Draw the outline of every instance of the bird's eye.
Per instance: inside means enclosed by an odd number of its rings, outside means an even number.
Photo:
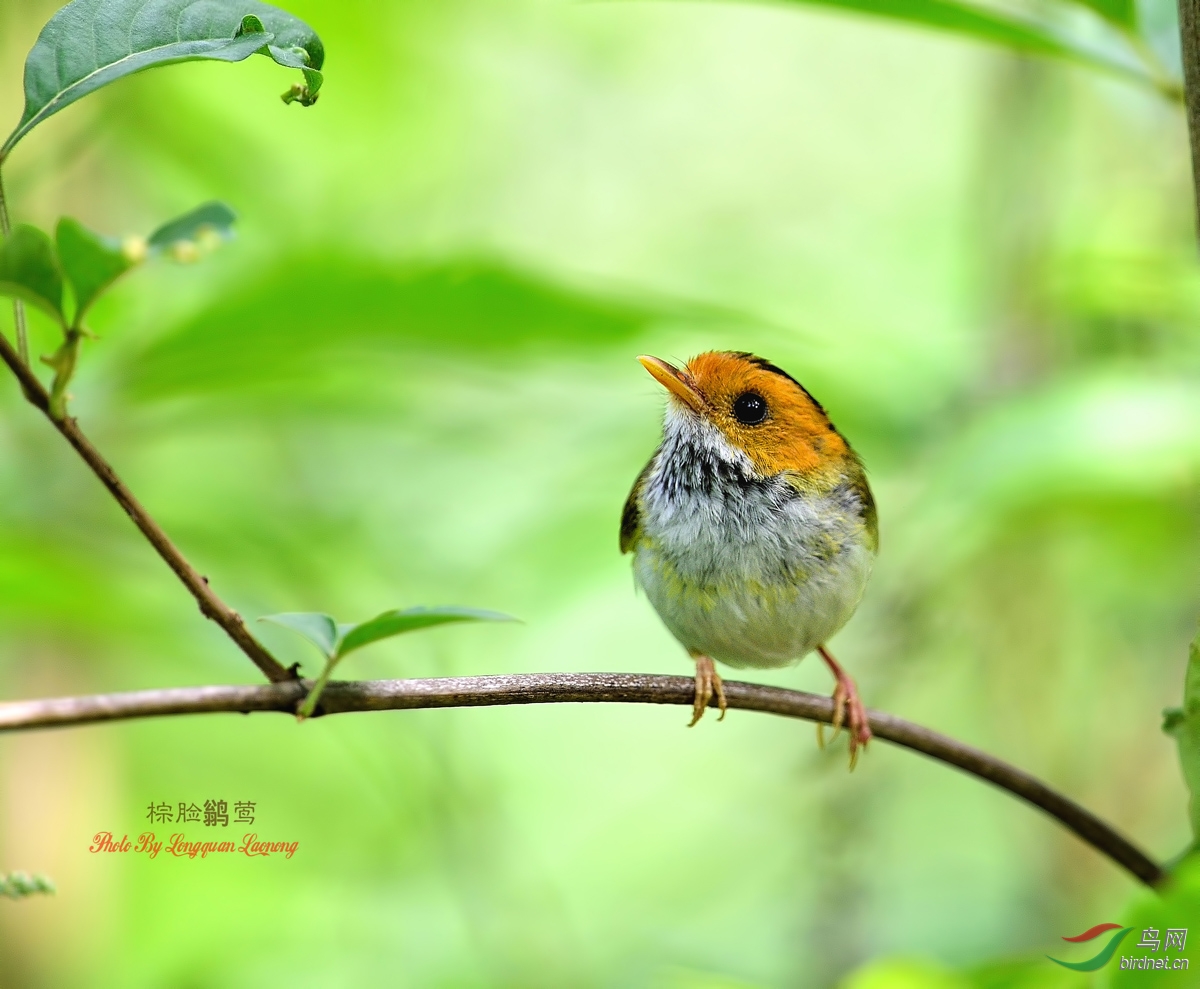
[[[762,423],[766,419],[768,410],[766,401],[758,393],[748,392],[739,396],[733,403],[733,414],[740,423],[747,425],[754,425]]]

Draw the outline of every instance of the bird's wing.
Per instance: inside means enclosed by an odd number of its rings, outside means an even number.
[[[636,479],[624,505],[621,517],[619,545],[622,554],[627,553],[633,548],[641,529],[640,509],[638,503],[641,491],[652,466],[655,458],[651,457]]]
[[[867,478],[866,473],[858,457],[852,451],[845,466],[845,470],[837,484],[837,488],[853,497],[854,511],[863,527],[867,538],[867,545],[872,552],[877,552],[879,543],[877,508]],[[809,494],[829,491],[814,485],[813,479],[794,472],[784,472],[787,481],[797,492]]]
[[[867,480],[865,471],[860,464],[852,480],[852,488],[858,496],[862,506],[863,522],[870,540],[869,544],[872,551],[878,552],[879,545],[878,517],[876,504]]]

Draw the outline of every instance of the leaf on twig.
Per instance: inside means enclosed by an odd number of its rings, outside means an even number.
[[[61,218],[56,229],[57,250],[46,234],[31,226],[19,226],[0,245],[0,295],[10,295],[27,300],[55,316],[64,328],[64,341],[55,354],[41,359],[56,372],[50,391],[50,415],[60,421],[66,413],[67,388],[75,372],[83,329],[83,318],[96,299],[123,274],[152,254],[165,254],[178,260],[195,260],[203,249],[230,237],[237,214],[222,202],[209,202],[160,227],[147,239],[136,237],[122,241],[96,233],[71,217]],[[66,321],[63,309],[63,277],[71,287],[75,302],[73,318]]]
[[[329,661],[335,658],[340,635],[338,626],[332,617],[321,613],[281,613],[262,617],[258,620],[272,623],[288,629],[300,635],[316,646]]]
[[[518,621],[512,617],[498,612],[452,606],[438,607],[419,607],[403,610],[389,610],[365,622],[354,624],[337,623],[332,617],[322,613],[285,613],[268,616],[259,619],[289,628],[315,645],[327,659],[324,668],[296,713],[300,720],[311,716],[335,666],[350,652],[380,640],[407,632],[450,623],[483,621],[504,622]]]
[[[56,13],[42,30],[25,63],[25,108],[19,123],[0,148],[0,159],[7,155],[16,144],[40,122],[79,99],[118,79],[160,65],[199,59],[238,62],[256,53],[266,54],[282,65],[303,70],[311,104],[320,85],[324,51],[321,40],[307,24],[282,10],[257,0],[73,0]]]
[[[56,234],[59,261],[64,275],[72,288],[75,300],[74,326],[81,326],[83,316],[97,298],[121,275],[140,262],[145,252],[136,248],[135,243],[125,244],[116,239],[95,233],[73,218],[65,217],[58,222]]]
[[[62,309],[63,283],[62,274],[49,236],[37,228],[29,225],[17,225],[9,236],[0,241],[0,294],[21,299],[41,308],[61,323],[65,322]]]
[[[328,660],[336,662],[352,651],[377,641],[407,632],[444,624],[481,621],[512,622],[518,620],[511,616],[493,611],[452,606],[416,607],[404,610],[392,609],[361,623],[337,623],[331,616],[321,613],[282,613],[263,617],[259,619],[290,629],[314,644]]]
[[[280,65],[301,70],[305,80],[305,84],[296,84],[282,97],[285,103],[299,101],[305,106],[310,106],[316,102],[318,92],[323,82],[323,74],[319,71],[321,60],[314,61],[313,55],[307,48],[296,45],[285,47],[269,44],[259,52],[267,54]],[[266,29],[259,18],[248,14],[243,19],[235,36],[240,36],[251,33],[265,33]]]
[[[1177,740],[1180,761],[1184,777],[1191,795],[1190,812],[1194,838],[1200,841],[1200,635],[1191,643],[1185,679],[1183,708],[1164,709],[1163,731]]]
[[[339,659],[354,650],[383,639],[407,632],[449,623],[485,621],[496,622],[512,622],[518,620],[510,616],[492,611],[449,606],[431,608],[419,607],[403,610],[390,610],[366,622],[347,627],[342,635],[338,650]]]
[[[163,225],[147,238],[131,237],[121,240],[94,232],[73,218],[65,217],[60,220],[56,232],[58,263],[72,289],[75,300],[75,311],[71,326],[81,326],[83,316],[100,295],[123,274],[152,255],[164,255],[178,261],[193,261],[199,258],[202,251],[232,237],[236,214],[228,205],[214,201],[202,205]]]
[[[209,248],[224,240],[232,239],[237,215],[231,207],[219,201],[213,201],[202,205],[164,224],[154,231],[147,240],[147,247],[152,254],[163,254],[177,261],[188,262],[198,259],[202,250]]]

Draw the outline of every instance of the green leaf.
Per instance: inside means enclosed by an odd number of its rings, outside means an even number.
[[[259,51],[281,64],[313,71],[321,68],[325,56],[321,40],[306,23],[281,10],[257,0],[74,0],[56,13],[42,30],[25,63],[25,108],[19,123],[0,148],[1,159],[35,126],[66,106],[116,80],[151,67],[196,59],[238,62]],[[306,70],[306,83],[313,88]]]
[[[18,225],[0,244],[0,294],[20,298],[46,311],[60,322],[64,322],[62,310],[63,280],[52,243],[48,235],[37,228],[27,225]]]
[[[194,260],[198,256],[200,248],[211,242],[231,239],[237,216],[231,207],[217,200],[202,205],[187,213],[161,226],[149,236],[147,243],[152,254],[166,253],[177,260],[186,261]]]
[[[308,96],[303,105],[310,105],[316,101],[316,95],[323,83],[323,75],[318,70],[323,61],[323,49],[316,58],[310,48],[297,45],[287,47],[268,43],[260,52],[268,55],[280,65],[302,70],[306,85],[297,87]],[[246,15],[243,19],[237,33],[238,36],[249,33],[263,33],[267,30],[260,19],[253,15]],[[283,35],[280,33],[278,40],[283,41]],[[284,102],[292,102],[286,96]]]
[[[235,37],[240,37],[252,34],[263,34],[267,33],[267,29],[260,18],[252,14],[248,14],[243,17],[239,26],[235,33]]]
[[[926,26],[959,34],[1025,52],[1068,59],[1159,88],[1159,84],[1144,72],[1092,50],[1036,21],[1006,14],[996,9],[948,0],[786,0],[794,4],[833,7]],[[1132,4],[1135,0],[1090,0],[1089,5],[1110,20],[1117,16],[1121,7]]]
[[[418,607],[405,610],[390,610],[360,624],[340,624],[324,613],[282,613],[258,619],[283,626],[299,634],[318,647],[326,658],[325,667],[296,713],[300,721],[312,715],[335,666],[349,652],[385,638],[420,629],[449,623],[483,621],[516,622],[511,616],[491,611],[450,606],[446,607]]]
[[[127,248],[117,239],[103,236],[90,230],[73,218],[65,217],[59,221],[56,232],[58,255],[62,270],[74,293],[76,306],[73,322],[75,326],[81,325],[83,316],[94,301],[121,275],[141,261],[135,241]]]
[[[293,409],[345,385],[329,368],[353,369],[354,394],[396,394],[390,360],[418,349],[455,354],[458,359],[520,363],[528,353],[591,360],[615,347],[629,347],[656,322],[688,320],[714,327],[744,326],[746,321],[727,311],[676,302],[603,294],[563,283],[544,272],[471,257],[404,265],[325,248],[283,258],[240,291],[218,295],[197,315],[130,358],[122,380],[136,400],[198,396],[272,394],[272,409]],[[327,333],[325,325],[338,325],[338,334]]]
[[[335,658],[340,637],[338,626],[330,616],[320,613],[281,613],[260,618],[259,620],[273,623],[297,633],[315,645],[331,663]]]
[[[1177,740],[1182,771],[1191,796],[1190,813],[1194,837],[1200,840],[1200,635],[1191,643],[1185,679],[1183,707],[1164,710],[1163,730]]]
[[[481,621],[508,622],[517,620],[505,614],[486,610],[448,606],[444,607],[417,607],[405,610],[389,610],[368,621],[356,624],[338,624],[332,617],[322,613],[282,613],[258,619],[288,628],[312,642],[329,660],[339,660],[351,651],[383,639],[407,632],[444,624]]]
[[[391,610],[361,624],[345,627],[337,652],[339,659],[354,650],[383,639],[407,632],[449,623],[484,621],[501,622],[510,622],[518,620],[502,613],[484,610],[449,606],[432,608],[418,607],[405,610]]]
[[[33,894],[52,894],[56,892],[55,884],[46,876],[39,874],[30,875],[20,871],[15,871],[6,875],[0,875],[0,896],[16,899],[20,899]]]
[[[1077,0],[1098,14],[1104,19],[1121,28],[1131,30],[1138,30],[1138,12],[1136,0]]]

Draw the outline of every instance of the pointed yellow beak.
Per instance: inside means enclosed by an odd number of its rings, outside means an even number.
[[[684,371],[676,368],[667,362],[655,357],[643,355],[636,358],[650,374],[674,396],[698,413],[707,412],[707,403],[695,387],[689,375]]]

